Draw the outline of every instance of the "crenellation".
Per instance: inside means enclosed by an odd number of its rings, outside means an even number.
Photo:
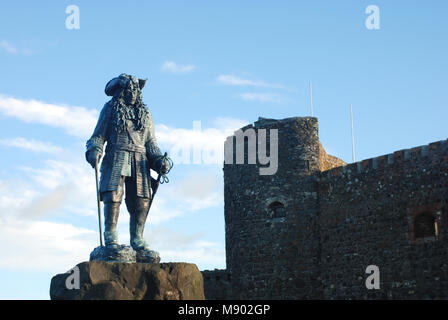
[[[378,169],[378,158],[372,158],[372,167],[374,170]]]
[[[243,128],[278,128],[279,160],[278,172],[272,176],[259,176],[256,165],[224,165],[224,180],[227,269],[221,272],[232,274],[225,283],[222,276],[203,278],[209,289],[209,298],[226,296],[235,299],[415,299],[430,297],[448,299],[448,264],[444,262],[448,238],[448,142],[444,140],[348,164],[326,153],[319,141],[317,119],[312,117],[279,119],[261,119]],[[368,290],[365,286],[365,267],[376,264],[381,271],[381,290]],[[433,236],[422,236],[415,219],[420,216],[425,221],[434,221]]]
[[[357,162],[356,165],[357,170],[356,170],[358,174],[362,172],[362,164],[359,162]]]
[[[412,155],[413,154],[417,154],[415,155],[421,154],[421,152],[422,146],[417,146],[419,147],[415,147],[410,149]]]
[[[394,155],[392,154],[388,154],[387,157],[387,164],[390,165],[394,164]]]
[[[404,158],[403,155],[404,154],[404,150],[398,150],[393,153],[394,163],[399,164],[400,162],[401,164]]]
[[[372,172],[376,170],[382,170],[386,167],[395,164],[396,166],[399,162],[402,166],[405,162],[410,161],[430,163],[436,165],[445,160],[445,154],[448,154],[448,143],[444,140],[431,143],[432,144],[412,148],[399,150],[389,154],[363,160],[353,163],[348,164],[342,167],[336,167],[325,171],[328,177],[338,177],[341,173],[346,174],[363,174],[367,172]],[[428,161],[427,157],[430,157],[430,161]]]
[[[361,163],[361,171],[364,172],[368,171],[368,170],[370,167],[371,163],[371,159],[365,159],[367,160],[362,160]]]
[[[232,298],[231,289],[231,273],[226,270],[218,269],[208,270],[201,271],[203,277],[204,285],[204,295],[207,300],[223,300]]]
[[[405,161],[410,160],[410,149],[405,149],[403,152],[403,156]]]

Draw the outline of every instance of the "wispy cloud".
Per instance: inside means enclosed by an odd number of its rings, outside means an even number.
[[[192,123],[192,128],[176,128],[160,124],[156,126],[156,133],[157,141],[165,148],[170,151],[170,155],[176,163],[191,164],[191,163],[200,164],[222,164],[223,160],[224,143],[227,137],[231,135],[238,129],[246,125],[248,122],[240,119],[224,118],[217,118],[212,123],[212,127],[202,128],[202,122]],[[182,136],[182,140],[178,139]]]
[[[21,269],[66,270],[77,262],[85,260],[92,249],[97,245],[98,230],[90,230],[74,225],[43,221],[51,214],[80,214],[96,220],[96,198],[94,172],[85,161],[82,147],[74,158],[63,160],[58,159],[60,148],[50,143],[23,137],[0,140],[1,144],[37,152],[44,152],[54,155],[54,159],[50,159],[34,164],[30,167],[18,167],[26,176],[9,181],[0,181],[0,242],[7,244],[8,249],[0,260],[0,268]],[[223,206],[223,194],[222,169],[217,166],[184,171],[185,175],[178,178],[176,182],[161,186],[151,210],[147,224],[158,227],[161,223],[181,216],[190,215],[199,210]],[[32,100],[23,100],[0,95],[0,114],[12,117],[22,121],[37,123],[59,128],[74,136],[85,138],[90,135],[97,120],[98,112],[81,107],[53,104]],[[210,122],[210,127],[200,131],[166,126],[162,124],[156,125],[156,135],[163,150],[177,143],[180,136],[188,143],[189,147],[210,148],[223,145],[225,138],[239,128],[247,124],[247,121],[228,118],[219,118]],[[185,240],[183,235],[179,235],[179,241],[163,246],[163,239],[158,240],[159,233],[152,242],[156,251],[159,247],[164,260],[192,261],[204,267],[223,266],[225,262],[224,244],[206,241],[203,235],[196,235],[191,240],[191,246],[179,248]],[[123,203],[121,207],[122,214],[119,221],[128,235],[126,207]],[[190,182],[197,178],[203,183],[194,185]],[[148,232],[147,237],[153,237],[152,233]],[[173,194],[177,195],[173,200]]]
[[[172,73],[176,74],[183,73],[188,73],[196,69],[196,66],[194,65],[188,64],[190,65],[184,65],[176,64],[175,62],[171,61],[167,61],[165,62],[164,62],[161,68],[163,71]]]
[[[178,180],[175,184],[164,186],[164,194],[169,195],[175,194],[178,198],[170,205],[177,206],[179,211],[184,211],[184,213],[191,212],[212,207],[216,207],[223,203],[223,182],[219,170],[209,169],[204,169],[200,170],[190,170],[182,180]],[[200,181],[200,183],[192,183],[192,181]],[[165,214],[163,210],[161,213]]]
[[[271,83],[263,82],[265,81],[244,78],[233,75],[219,75],[216,79],[216,81],[220,83],[225,85],[238,86],[247,86],[260,87],[271,88],[284,89],[284,86],[280,84]]]
[[[243,93],[239,95],[241,99],[248,101],[267,102],[280,103],[283,99],[282,95],[271,93]]]
[[[77,194],[74,183],[69,183],[67,184],[59,185],[52,190],[48,193],[30,202],[30,204],[21,210],[22,216],[29,218],[35,218],[47,216],[49,212],[53,212],[64,207],[69,201],[68,199],[70,195],[74,195]]]
[[[50,212],[73,213],[75,208],[83,215],[89,215],[96,220],[96,203],[93,172],[87,164],[78,160],[72,163],[53,160],[46,160],[44,168],[25,170],[30,174],[25,178],[28,184],[34,182],[33,188],[27,189],[16,185],[21,181],[14,181],[14,184],[0,180],[0,240],[7,248],[0,259],[0,268],[27,270],[55,270],[59,272],[67,270],[77,262],[85,260],[92,249],[97,245],[98,230],[90,230],[74,225],[44,221]],[[222,267],[225,263],[224,244],[207,242],[202,234],[189,235],[173,233],[157,232],[159,224],[183,215],[191,214],[198,210],[221,205],[223,201],[221,169],[214,170],[197,170],[174,182],[161,187],[153,204],[147,225],[151,226],[146,233],[151,245],[160,252],[165,261],[187,261],[195,263],[204,268]],[[129,239],[129,215],[123,202],[119,221],[120,243],[127,243]],[[191,185],[193,178],[202,180],[201,184]]]
[[[31,200],[36,197],[39,193],[39,191],[23,183],[17,179],[14,179],[14,181],[8,181],[0,180],[0,217],[7,214],[11,214],[15,215],[23,208],[30,204]]]
[[[175,261],[182,262],[186,261],[197,264],[198,268],[202,270],[206,269],[221,268],[225,268],[225,254],[224,243],[205,241],[202,233],[186,234],[174,231],[175,230],[164,228],[157,228],[150,231],[147,238],[151,246],[160,252],[161,257],[165,261]]]
[[[87,260],[91,251],[98,245],[98,231],[75,226],[71,224],[42,221],[25,220],[17,217],[0,217],[0,242],[4,244],[0,258],[0,269],[4,270],[37,271],[44,271],[54,273],[59,273],[67,271],[79,262]],[[205,241],[201,233],[186,234],[165,228],[155,228],[145,233],[151,247],[159,252],[163,261],[196,263],[200,269],[225,268],[225,252],[223,243]],[[129,236],[127,230],[119,235],[120,243],[127,243]]]
[[[0,94],[0,113],[27,122],[31,122],[43,124],[64,129],[68,134],[83,138],[87,137],[92,133],[98,117],[98,111],[81,107],[62,105],[51,104],[35,100],[26,100],[18,99]]]
[[[87,163],[84,158],[82,149],[69,161],[50,159],[34,163],[32,167],[24,166],[18,167],[19,173],[17,176],[23,177],[8,181],[4,181],[0,180],[0,216],[15,216],[32,220],[41,219],[53,215],[62,213],[77,214],[81,216],[90,216],[95,217],[97,212],[96,203],[96,195],[94,171]]]
[[[6,41],[1,41],[0,44],[0,48],[9,53],[13,54],[17,53],[17,49],[9,43]]]
[[[63,149],[57,146],[56,146],[49,142],[44,142],[32,139],[28,139],[21,137],[15,137],[17,138],[5,139],[0,139],[0,145],[1,145],[23,149],[31,151],[38,153],[42,153],[57,154],[63,152]]]
[[[15,46],[8,42],[4,40],[3,40],[1,41],[0,42],[0,49],[7,52],[7,53],[14,54],[23,54],[27,55],[31,54],[31,51],[28,49],[19,49]]]
[[[77,227],[70,224],[66,224],[43,221],[36,221],[20,219],[19,217],[0,217],[0,242],[4,244],[0,258],[0,269],[21,270],[63,272],[73,267],[76,263],[87,260],[89,252],[96,246],[97,233],[95,231]]]

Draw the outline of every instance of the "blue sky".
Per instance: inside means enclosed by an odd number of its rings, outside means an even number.
[[[156,134],[162,149],[169,151],[179,143],[192,148],[207,149],[222,144],[226,135],[261,116],[276,118],[309,115],[308,83],[312,80],[314,113],[319,119],[321,141],[328,152],[350,163],[351,149],[349,105],[354,108],[356,155],[360,160],[448,138],[446,128],[448,91],[447,60],[448,3],[444,1],[253,1],[125,1],[17,1],[0,3],[0,174],[0,239],[2,255],[0,259],[0,298],[47,299],[51,276],[86,260],[98,240],[93,172],[84,159],[84,144],[92,131],[99,111],[107,100],[103,90],[107,81],[123,72],[150,79],[143,93],[156,125]],[[200,269],[225,268],[222,165],[202,163],[198,164],[177,164],[170,175],[171,183],[160,187],[145,234],[164,261],[188,261],[197,263]],[[380,8],[380,30],[369,30],[365,27],[366,7],[373,4]],[[80,30],[68,30],[65,25],[67,6],[73,4],[80,8]],[[120,240],[127,241],[127,212],[123,205],[120,221]],[[201,132],[193,131],[193,121],[201,121]]]

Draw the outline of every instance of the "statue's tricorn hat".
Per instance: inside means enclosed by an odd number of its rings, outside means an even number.
[[[125,88],[129,82],[130,81],[138,81],[139,88],[141,89],[145,86],[147,79],[139,79],[135,77],[126,74],[122,74],[118,77],[114,78],[107,83],[105,89],[105,94],[108,96],[114,96],[116,92],[120,89]]]

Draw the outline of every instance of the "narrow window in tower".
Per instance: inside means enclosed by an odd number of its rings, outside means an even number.
[[[277,222],[281,222],[285,221],[286,213],[284,205],[280,202],[276,201],[269,205],[269,212],[270,216],[273,220]]]
[[[422,238],[433,237],[437,238],[439,233],[437,217],[433,214],[429,212],[424,212],[417,215],[414,220],[414,235],[415,239]]]

